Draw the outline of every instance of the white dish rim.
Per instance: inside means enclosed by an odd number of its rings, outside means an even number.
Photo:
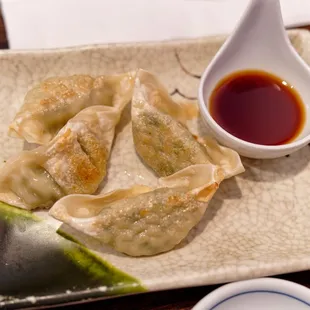
[[[267,292],[279,294],[288,296],[297,300],[309,306],[310,309],[310,289],[306,287],[296,283],[286,280],[275,278],[271,278],[268,277],[264,278],[260,278],[235,282],[224,285],[216,289],[202,299],[194,306],[192,310],[209,310],[216,309],[216,307],[228,300],[241,294],[255,292]]]

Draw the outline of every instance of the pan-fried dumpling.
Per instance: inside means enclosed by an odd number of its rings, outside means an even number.
[[[135,147],[137,152],[144,162],[154,170],[161,177],[170,175],[190,165],[209,162],[209,157],[205,149],[193,136],[182,123],[177,121],[177,119],[184,123],[186,119],[185,109],[173,101],[171,99],[165,90],[152,74],[140,69],[137,73],[132,101],[132,128]],[[175,115],[175,119],[170,115]]]
[[[31,151],[25,151],[8,161],[0,172],[0,201],[2,201],[22,208],[31,209],[42,207],[49,207],[62,196],[75,193],[88,194],[94,193],[102,180],[106,174],[106,168],[114,136],[115,127],[120,118],[121,110],[114,107],[102,106],[93,106],[83,110],[74,117],[63,127],[52,141]]]
[[[187,114],[188,106],[175,103],[169,96],[167,92],[156,78],[151,74],[143,70],[138,70],[136,77],[132,103],[132,129],[135,148],[141,159],[161,177],[168,176],[175,173],[180,170],[192,165],[211,163],[218,165],[224,169],[227,178],[244,171],[239,155],[234,151],[228,148],[220,146],[213,140],[209,138],[203,139],[194,137],[190,132],[186,126],[186,119],[191,117]]]
[[[183,176],[187,175],[187,179],[193,187],[164,187],[153,190],[144,187],[112,192],[104,195],[93,196],[89,195],[70,195],[61,199],[50,209],[49,214],[76,229],[99,240],[120,252],[133,256],[147,256],[169,251],[184,239],[192,228],[200,221],[207,207],[208,203],[218,188],[218,184],[222,179],[221,174],[215,166],[210,164],[204,169],[211,173],[206,177],[198,176],[187,169],[183,172]]]
[[[151,73],[140,68],[137,72],[134,85],[133,101],[135,102],[135,107],[144,110],[149,107],[152,107],[157,110],[172,117],[176,120],[186,125],[187,120],[191,119],[196,116],[197,116],[198,112],[197,106],[192,103],[180,103],[173,101],[171,97],[168,92],[158,79]],[[132,116],[136,116],[134,114],[140,110],[132,109]]]
[[[141,112],[133,117],[132,122],[133,137],[136,150],[139,155],[147,165],[151,167],[159,176],[168,176],[188,166],[196,164],[209,162],[209,157],[205,149],[191,134],[182,124],[178,122],[168,115],[162,114],[154,109],[150,109]],[[132,109],[136,109],[136,103],[134,100]]]
[[[120,109],[131,100],[134,81],[135,72],[130,72],[121,75],[109,76],[101,76],[94,78],[88,75],[76,75],[65,77],[56,77],[50,78],[42,82],[29,91],[24,99],[24,103],[11,124],[9,128],[9,134],[12,136],[26,139],[29,143],[44,144],[48,143],[68,121],[84,108],[97,105],[113,106]]]
[[[55,201],[64,196],[64,192],[53,178],[43,166],[47,158],[42,153],[35,151],[26,151],[9,160],[4,166],[1,171],[0,192],[0,201],[2,201],[21,208],[31,209],[41,205],[43,207],[51,205]]]
[[[192,118],[192,113],[187,113],[183,106],[172,101],[167,93],[154,76],[144,70],[139,70],[136,77],[131,109],[133,138],[135,147],[142,160],[160,176],[156,189],[144,188],[140,191],[135,189],[117,190],[111,193],[96,196],[86,195],[69,195],[57,201],[50,210],[49,214],[72,227],[109,245],[118,251],[133,256],[140,256],[153,255],[170,250],[186,237],[189,232],[201,219],[209,202],[223,179],[241,172],[244,170],[238,154],[230,149],[220,146],[213,140],[193,136],[187,128],[187,119]]]
[[[204,137],[202,138],[198,137],[198,141],[205,147],[212,163],[221,167],[225,173],[225,178],[229,178],[245,171],[244,167],[241,161],[239,154],[235,151],[229,148],[219,145],[213,138],[209,137]]]

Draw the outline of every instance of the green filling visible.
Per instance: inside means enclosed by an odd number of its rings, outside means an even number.
[[[151,112],[144,112],[139,115],[137,121],[133,123],[133,135],[136,151],[146,164],[156,172],[160,177],[168,176],[191,165],[208,162],[208,157],[205,148],[198,142],[194,138],[185,126],[168,116],[153,111]]]

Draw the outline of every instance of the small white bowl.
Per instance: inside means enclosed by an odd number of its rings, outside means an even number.
[[[305,146],[310,143],[310,135],[304,130],[306,132],[305,136],[287,144],[271,146],[266,145],[262,145],[249,142],[243,140],[234,136],[225,130],[219,125],[214,120],[206,107],[200,107],[205,104],[204,98],[200,98],[199,102],[201,114],[205,124],[207,127],[211,135],[219,142],[223,145],[233,149],[241,155],[245,157],[259,159],[270,159],[282,157],[293,153],[299,150]],[[307,114],[308,122],[309,123],[310,116]]]
[[[260,159],[270,159],[282,157],[288,155],[297,151],[305,146],[310,143],[310,117],[309,113],[306,113],[306,124],[304,129],[299,137],[295,140],[291,142],[281,145],[270,146],[266,145],[257,144],[245,141],[241,139],[236,137],[225,130],[218,124],[216,122],[211,115],[208,108],[208,100],[209,99],[205,100],[202,89],[199,92],[199,106],[202,118],[210,133],[215,139],[223,145],[235,150],[237,152],[244,157]],[[308,107],[305,108],[308,110]]]
[[[206,69],[202,76],[199,88],[199,103],[201,114],[211,133],[220,143],[235,150],[241,155],[253,158],[275,158],[284,156],[294,152],[303,147],[310,142],[310,93],[309,89],[310,77],[310,68],[301,58],[295,50],[289,40],[284,28],[281,13],[281,9],[279,0],[251,0],[248,8],[233,33],[224,43]],[[303,101],[306,112],[306,119],[303,130],[295,140],[286,144],[273,146],[269,146],[252,143],[245,141],[234,136],[223,129],[212,117],[209,112],[209,98],[217,84],[221,80],[232,73],[251,69],[263,71],[270,73],[282,78],[295,88]],[[275,117],[275,127],[278,121]]]
[[[236,282],[225,285],[217,289],[202,299],[192,310],[273,310],[310,310],[310,291],[308,288],[292,282],[284,280],[272,278],[261,278],[258,279]]]

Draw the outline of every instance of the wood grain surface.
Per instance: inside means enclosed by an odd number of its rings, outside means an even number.
[[[104,310],[102,309],[113,310],[123,309],[130,310],[189,310],[201,299],[207,294],[216,289],[219,285],[214,286],[205,286],[157,292],[128,296],[119,297],[113,299],[92,301],[86,304],[84,303],[59,307],[58,309],[69,309],[80,310],[84,309],[95,310]],[[277,277],[295,282],[310,288],[310,271],[305,271],[303,272],[295,273],[277,276]],[[0,14],[0,49],[5,49],[9,48],[5,27],[1,13]],[[310,25],[302,28],[310,30]]]

